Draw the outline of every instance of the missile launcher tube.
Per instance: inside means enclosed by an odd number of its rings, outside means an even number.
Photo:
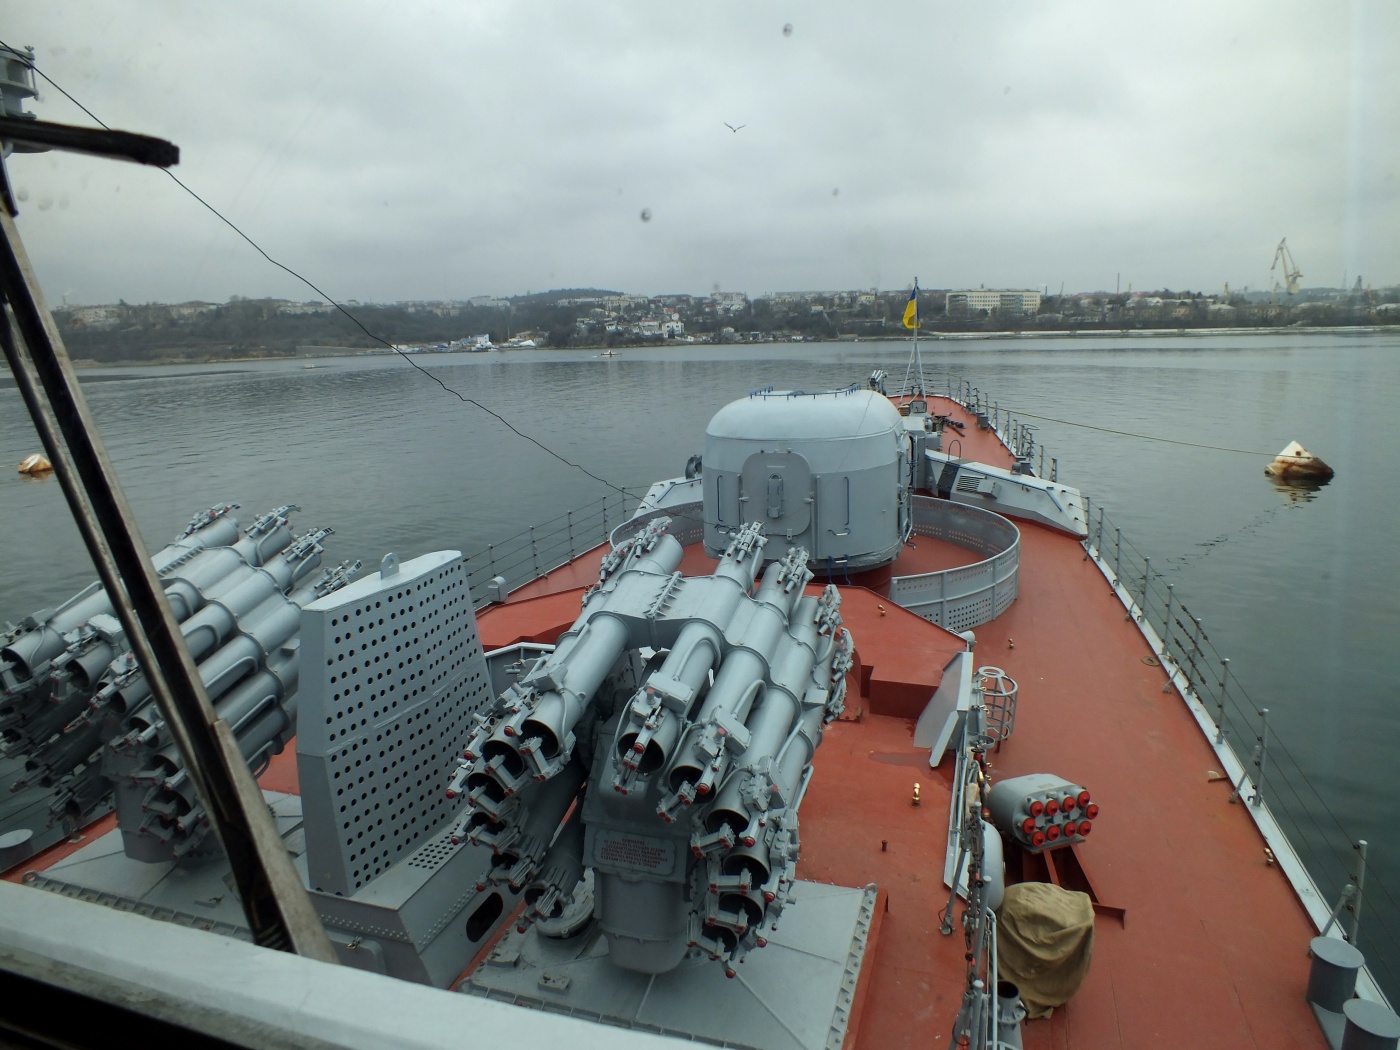
[[[587,603],[595,607],[592,613],[586,607],[583,622],[561,636],[554,652],[546,660],[540,673],[562,676],[552,679],[558,687],[541,693],[519,729],[524,739],[538,738],[540,751],[547,759],[555,759],[586,706],[627,645],[629,634],[628,624],[608,610],[607,602],[614,589],[605,586],[591,595]],[[659,575],[669,575],[677,568],[684,550],[672,536],[662,534],[651,549],[640,554],[627,569]],[[503,749],[518,750],[508,733],[492,737],[493,746],[486,754],[490,757]],[[521,685],[529,685],[529,677]]]
[[[562,665],[565,679],[558,688],[540,694],[532,712],[522,725],[523,737],[539,737],[541,751],[548,758],[555,757],[598,687],[616,662],[627,642],[629,626],[619,618],[603,612],[590,618],[571,640],[573,644],[565,652],[568,662],[549,660],[550,667]]]
[[[625,764],[644,776],[656,772],[668,761],[683,729],[687,713],[708,682],[710,672],[720,658],[722,640],[712,624],[695,621],[683,627],[675,644],[661,666],[639,693],[628,713],[628,718],[619,727],[615,745]],[[648,697],[654,702],[648,708]]]
[[[700,748],[707,735],[712,749],[719,733],[712,727],[727,722],[745,722],[755,701],[764,690],[769,665],[763,654],[775,651],[781,638],[789,631],[789,616],[812,572],[796,561],[790,556],[769,566],[755,595],[752,614],[745,625],[739,646],[731,650],[716,674],[715,679],[680,748],[675,749],[675,758],[668,776],[668,787],[677,792],[686,784],[696,785],[699,794],[707,793],[711,783],[722,779],[730,759],[727,747],[714,753]],[[733,606],[724,619],[715,621],[726,625],[732,621]],[[704,779],[707,767],[711,770],[709,779]]]
[[[583,853],[585,833],[581,807],[576,807],[559,831],[540,863],[539,872],[527,887],[524,895],[527,906],[540,918],[556,918],[562,913],[584,876]]]
[[[41,708],[39,714],[25,723],[21,729],[12,729],[5,732],[5,740],[17,743],[22,740],[31,741],[37,751],[56,734],[61,732],[87,709],[87,697],[81,692],[73,691],[66,696]]]
[[[29,681],[43,672],[44,666],[67,648],[66,635],[96,615],[114,613],[110,598],[101,584],[93,583],[60,606],[35,628],[18,636],[0,650],[0,667],[7,665],[17,681]],[[237,521],[230,518],[220,518],[158,551],[152,560],[157,573],[206,548],[220,546],[237,538]]]

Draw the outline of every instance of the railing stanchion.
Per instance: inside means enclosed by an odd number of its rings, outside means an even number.
[[[1262,802],[1263,791],[1266,772],[1268,734],[1267,719],[1269,713],[1268,708],[1262,708],[1259,713],[1261,718],[1261,730],[1258,738],[1256,765],[1258,770],[1251,805],[1258,807]]]
[[[1145,621],[1151,623],[1147,618],[1147,595],[1150,573],[1151,573],[1150,562],[1150,556],[1144,559],[1144,570],[1142,578],[1141,596],[1139,602],[1139,614],[1138,618],[1139,622]]]
[[[1216,744],[1223,744],[1225,740],[1225,705],[1228,686],[1230,659],[1222,657],[1222,673],[1220,685],[1220,692],[1217,699],[1217,721]]]
[[[1121,586],[1121,526],[1115,529],[1115,556],[1114,571],[1115,575],[1114,582],[1115,586]]]
[[[1168,583],[1167,590],[1166,605],[1163,624],[1163,655],[1167,656],[1170,652],[1172,607],[1174,595],[1174,584]]]
[[[1092,515],[1092,498],[1086,495],[1085,500],[1085,510],[1086,534],[1082,542],[1084,553],[1083,560],[1088,560],[1092,549],[1092,530],[1090,526]]]
[[[1358,869],[1355,879],[1355,897],[1350,909],[1352,913],[1350,924],[1350,941],[1353,946],[1357,945],[1366,871],[1367,853],[1368,844],[1366,839],[1360,839],[1355,845],[1358,855]]]

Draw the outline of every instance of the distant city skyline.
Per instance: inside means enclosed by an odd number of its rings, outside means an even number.
[[[646,294],[623,289],[582,286],[575,288],[538,289],[500,295],[473,293],[440,298],[410,298],[390,300],[337,300],[333,303],[316,297],[233,295],[219,298],[172,301],[150,300],[142,303],[120,300],[107,303],[50,302],[52,310],[81,310],[123,305],[154,305],[175,307],[198,304],[220,305],[242,301],[273,301],[308,307],[321,307],[310,312],[332,312],[336,306],[429,306],[443,304],[509,306],[512,300],[547,297],[579,292],[612,295],[650,301],[682,297],[700,300],[733,295],[749,301],[816,296],[842,296],[866,292],[884,297],[907,295],[909,287],[870,288],[780,289],[754,293],[741,289],[717,293],[674,291]],[[920,295],[940,298],[949,292],[1034,292],[1050,300],[1060,297],[1141,297],[1170,293],[1175,296],[1200,296],[1223,300],[1226,289],[1169,288],[1165,286],[1118,289],[1092,289],[1002,288],[962,285],[935,287],[920,286]],[[1229,287],[1228,295],[1303,300],[1310,295],[1353,292],[1356,286],[1309,284],[1290,294],[1282,288]],[[1400,291],[1400,283],[1379,286],[1366,281],[1362,287],[1372,293]]]
[[[839,288],[1018,288],[1060,291],[1269,289],[1275,245],[1286,236],[1306,288],[1400,283],[1400,106],[1400,4],[1362,0],[1337,8],[1294,0],[1247,0],[1224,6],[1193,0],[1163,11],[1093,0],[1005,8],[890,0],[858,15],[836,0],[813,0],[794,12],[724,0],[697,7],[601,2],[540,12],[511,0],[383,11],[360,0],[209,7],[154,0],[78,0],[70,4],[19,5],[5,16],[3,43],[34,47],[37,65],[109,126],[168,138],[183,150],[176,174],[274,256],[340,301],[427,301],[592,285],[651,294]],[[226,301],[231,295],[305,300],[315,295],[264,259],[159,171],[67,154],[10,157],[25,242],[51,303]],[[91,126],[93,120],[45,83],[29,109],[44,119]]]

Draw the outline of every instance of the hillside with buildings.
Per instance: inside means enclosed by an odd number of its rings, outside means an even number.
[[[54,313],[72,357],[96,362],[198,360],[327,354],[349,350],[386,350],[385,342],[412,352],[528,347],[571,348],[772,341],[814,341],[901,336],[909,291],[852,290],[769,293],[751,298],[743,292],[646,296],[591,289],[573,289],[505,298],[482,296],[458,301],[342,304],[233,297],[227,303],[126,304],[62,307]],[[920,290],[920,328],[932,334],[1006,332],[1379,325],[1400,324],[1400,288],[1366,289],[1302,289],[1296,294],[1205,294],[1170,291],[1044,295],[1036,290]]]

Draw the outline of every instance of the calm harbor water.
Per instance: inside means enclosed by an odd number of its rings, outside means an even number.
[[[1400,442],[1400,335],[1284,334],[1146,338],[939,340],[922,344],[931,389],[966,379],[1039,430],[1036,438],[1058,459],[1060,478],[1090,494],[1190,607],[1253,705],[1270,708],[1270,728],[1320,795],[1290,793],[1270,802],[1304,808],[1313,855],[1349,855],[1348,836],[1371,844],[1360,944],[1393,999],[1400,990],[1400,848],[1390,836],[1389,800],[1400,790],[1400,713],[1394,684],[1400,675],[1400,547],[1391,538],[1400,509],[1395,458]],[[239,502],[242,520],[287,502],[301,506],[295,526],[331,525],[328,555],[375,563],[389,549],[406,557],[445,547],[475,552],[604,495],[603,486],[516,436],[478,407],[463,403],[397,357],[358,357],[315,361],[84,371],[84,388],[143,532],[154,549],[176,534],[193,513],[216,502]],[[903,376],[907,342],[632,349],[610,360],[585,352],[534,351],[416,358],[445,383],[614,485],[640,492],[655,478],[678,475],[716,408],[758,386],[821,389],[862,381],[875,366]],[[54,480],[25,480],[7,466],[0,470],[0,623],[59,602],[95,577]],[[1336,467],[1337,479],[1304,501],[1279,492],[1261,474],[1267,459],[1295,438]],[[39,447],[17,392],[0,376],[0,464],[16,464]],[[1315,864],[1323,894],[1336,899],[1348,862]]]

